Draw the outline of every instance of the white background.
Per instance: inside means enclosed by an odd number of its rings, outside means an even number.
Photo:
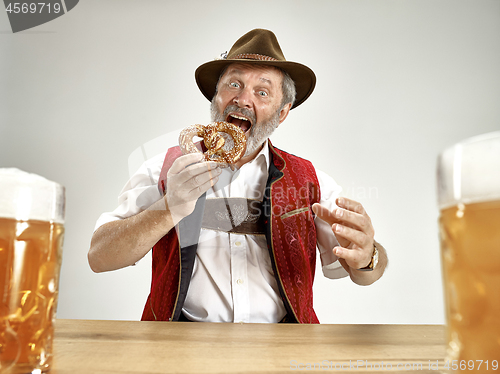
[[[150,256],[134,267],[103,274],[92,274],[86,258],[95,222],[102,212],[114,210],[119,192],[129,176],[129,158],[138,147],[188,125],[209,122],[209,103],[198,90],[193,77],[196,67],[230,49],[235,40],[254,27],[274,30],[287,59],[309,65],[317,75],[317,88],[311,97],[292,113],[272,138],[275,145],[311,160],[344,187],[345,195],[360,200],[371,215],[377,238],[389,251],[390,265],[381,281],[369,287],[356,286],[348,279],[329,281],[318,271],[315,286],[315,308],[322,323],[399,323],[438,324],[444,322],[435,189],[435,159],[441,150],[459,140],[500,128],[500,1],[470,0],[446,0],[238,1],[82,0],[72,11],[54,21],[13,35],[5,12],[0,12],[0,166],[15,166],[64,184],[67,190],[67,217],[58,318],[139,320],[150,286]]]

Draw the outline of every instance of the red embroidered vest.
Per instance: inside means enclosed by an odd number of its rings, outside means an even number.
[[[315,170],[310,162],[275,148],[270,143],[271,163],[263,203],[263,210],[267,243],[274,272],[282,299],[287,312],[287,322],[310,323],[319,323],[313,308],[313,285],[316,262],[316,230],[311,206],[320,200],[320,190]],[[151,290],[144,309],[142,320],[178,320],[180,315],[190,282],[197,246],[192,239],[186,246],[178,236],[184,238],[183,231],[198,238],[201,225],[198,203],[195,212],[179,223],[179,236],[173,229],[153,246],[152,279]],[[166,186],[166,175],[174,160],[182,154],[178,146],[168,150],[159,179],[159,189],[163,192]]]

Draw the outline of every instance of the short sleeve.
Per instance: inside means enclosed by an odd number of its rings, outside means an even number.
[[[111,212],[102,213],[95,225],[94,231],[106,223],[127,218],[136,214],[146,209],[162,197],[158,188],[158,180],[166,153],[162,153],[144,162],[138,170],[131,177],[125,185],[119,195],[117,208]]]

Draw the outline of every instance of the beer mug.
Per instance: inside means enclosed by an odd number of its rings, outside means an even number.
[[[465,140],[445,150],[438,158],[438,199],[440,211],[439,223],[440,227],[441,251],[447,323],[447,356],[443,368],[450,372],[489,373],[499,369],[500,353],[500,132],[494,132]]]
[[[39,373],[49,370],[52,360],[52,347],[55,313],[57,305],[58,285],[64,228],[64,209],[65,201],[64,188],[58,184],[36,175],[27,173],[11,168],[0,168],[0,373]]]

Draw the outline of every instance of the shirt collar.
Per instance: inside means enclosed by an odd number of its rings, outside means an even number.
[[[261,150],[253,160],[248,163],[253,163],[255,162],[257,164],[263,162],[265,163],[265,168],[268,169],[269,167],[269,157],[270,159],[269,152],[270,152],[269,145],[269,141],[267,138]]]

